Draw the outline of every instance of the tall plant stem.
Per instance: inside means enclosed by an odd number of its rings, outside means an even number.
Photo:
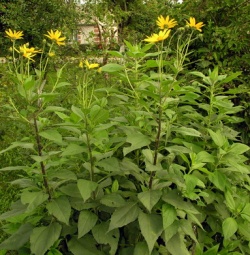
[[[40,164],[43,180],[43,184],[45,188],[46,192],[48,195],[48,200],[51,200],[51,193],[49,187],[47,178],[46,173],[45,166],[43,161],[41,161]],[[35,115],[34,117],[34,121],[35,137],[37,145],[38,153],[38,154],[41,158],[42,154],[42,149],[43,149],[40,138],[39,133],[36,117]]]
[[[157,136],[156,134],[155,145],[154,154],[153,165],[156,165],[157,163],[158,157],[158,153],[160,142],[161,126],[162,110],[161,106],[159,106],[158,125]],[[155,172],[151,172],[150,176],[149,185],[149,189],[152,189],[153,178],[154,178],[156,172],[154,171]]]
[[[90,161],[90,180],[93,181],[94,177],[94,158],[92,152],[92,150],[90,142],[89,134],[87,132],[86,134],[87,144],[89,153]]]
[[[162,78],[163,70],[163,41],[160,48],[157,50],[160,51],[159,60],[159,66],[158,70],[159,78],[159,92],[158,90],[159,97],[158,116],[158,123],[157,132],[155,140],[154,157],[153,161],[153,165],[157,165],[159,147],[160,143],[161,128],[162,118],[162,87],[161,89],[162,84],[163,76]],[[149,182],[149,189],[153,189],[152,188],[153,179],[156,173],[154,170],[152,173],[151,171]]]

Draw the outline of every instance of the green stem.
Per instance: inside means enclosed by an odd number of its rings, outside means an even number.
[[[52,197],[51,194],[47,178],[46,172],[45,165],[43,161],[41,161],[40,164],[43,180],[43,184],[45,188],[46,192],[48,195],[48,200],[50,201]],[[42,157],[42,151],[43,149],[40,138],[39,133],[36,117],[35,115],[34,117],[34,121],[35,137],[37,145],[38,153],[39,156]]]

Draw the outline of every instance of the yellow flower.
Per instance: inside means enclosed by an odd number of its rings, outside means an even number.
[[[16,51],[21,54],[22,54],[22,56],[32,61],[35,61],[32,59],[36,54],[37,53],[41,53],[41,50],[37,50],[33,47],[29,48],[26,46],[29,44],[25,44],[19,47],[19,52],[17,49]]]
[[[89,63],[87,59],[85,62],[85,66],[86,65],[88,69],[91,69],[99,67],[99,64],[98,63],[90,64]]]
[[[23,37],[22,38],[23,34],[23,31],[15,31],[17,30],[12,31],[10,28],[9,30],[6,30],[5,33],[6,33],[8,38],[9,38],[13,41],[18,39],[22,39]]]
[[[48,33],[49,34],[44,35],[53,41],[55,41],[59,46],[61,45],[65,45],[64,39],[65,41],[66,37],[59,37],[61,36],[61,32],[57,30],[54,32],[51,28],[51,31],[47,31]]]
[[[33,53],[31,54],[41,53],[41,50],[37,50],[33,47],[29,48],[26,46],[29,44],[24,44],[24,45],[19,47],[20,51],[19,53]]]
[[[165,19],[162,15],[160,16],[159,16],[157,21],[156,22],[160,29],[165,29],[165,28],[169,29],[175,27],[177,24],[177,22],[173,19],[170,20],[169,16],[168,15]]]
[[[55,52],[49,52],[48,55],[50,57],[54,57],[55,56]]]
[[[150,43],[154,43],[165,40],[169,35],[170,34],[170,30],[165,29],[165,30],[159,32],[159,34],[154,34],[149,37],[148,37],[145,39],[143,40]]]
[[[188,26],[193,27],[199,31],[202,32],[201,27],[205,26],[204,25],[203,22],[196,23],[196,21],[194,17],[190,17],[189,22],[187,20],[186,22]]]
[[[79,68],[83,68],[83,63],[84,62],[80,61],[79,66]]]

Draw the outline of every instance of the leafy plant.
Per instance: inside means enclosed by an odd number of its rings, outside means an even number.
[[[245,154],[250,148],[241,142],[239,133],[232,128],[233,124],[244,121],[235,115],[243,109],[233,104],[232,98],[237,94],[237,90],[224,90],[224,85],[241,74],[220,75],[217,67],[209,71],[207,75],[197,71],[189,72],[184,71],[189,54],[188,49],[200,27],[190,22],[189,29],[178,29],[182,34],[178,38],[176,47],[171,46],[172,31],[163,30],[145,39],[151,44],[132,44],[126,40],[126,50],[124,54],[114,51],[109,54],[120,59],[119,63],[109,63],[98,70],[106,74],[105,84],[114,81],[110,86],[95,88],[96,64],[86,62],[81,64],[83,74],[77,77],[78,82],[74,87],[61,80],[63,68],[57,70],[55,83],[47,88],[44,73],[47,67],[41,63],[41,70],[31,70],[29,61],[19,69],[18,63],[14,61],[17,88],[24,103],[21,110],[18,103],[11,100],[11,105],[17,116],[26,123],[31,135],[19,142],[15,142],[1,153],[17,147],[26,148],[30,154],[30,164],[4,167],[1,171],[19,171],[24,175],[12,183],[20,185],[19,200],[13,203],[11,210],[0,215],[0,219],[6,223],[3,228],[11,236],[0,244],[0,249],[13,250],[39,255],[48,254],[108,254],[112,255],[141,254],[197,254],[248,254],[249,196],[249,168]],[[67,93],[72,93],[72,103],[70,107],[54,105],[55,98],[60,95],[60,89],[67,85],[71,86]],[[51,53],[53,43],[49,48]]]

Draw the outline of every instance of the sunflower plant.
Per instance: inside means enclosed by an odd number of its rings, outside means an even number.
[[[47,93],[44,73],[48,65],[46,60],[40,62],[40,71],[35,71],[42,83],[27,83],[20,94],[26,99],[27,106],[26,111],[20,111],[16,103],[11,103],[15,111],[33,131],[33,135],[13,144],[1,153],[18,146],[29,151],[31,164],[23,166],[8,166],[0,171],[24,171],[23,178],[17,179],[12,183],[20,186],[20,199],[13,204],[10,211],[0,215],[0,220],[7,222],[4,228],[11,236],[0,244],[0,249],[16,250],[20,253],[40,255],[49,254],[62,254],[129,255],[133,254],[158,255],[169,254],[173,255],[248,254],[249,200],[249,168],[245,154],[250,148],[241,142],[239,135],[232,127],[232,123],[239,123],[243,120],[235,115],[243,109],[231,101],[236,92],[223,90],[225,85],[241,74],[235,73],[229,76],[220,73],[217,67],[205,74],[195,71],[189,72],[186,68],[189,63],[189,47],[201,32],[201,24],[190,18],[188,26],[178,27],[174,19],[160,16],[156,22],[158,30],[139,44],[134,45],[125,40],[126,52],[109,51],[110,55],[120,59],[115,63],[109,63],[99,68],[98,64],[89,60],[83,60],[76,67],[76,77],[74,86],[66,87],[64,93],[73,97],[69,102],[65,101],[55,104],[56,92],[66,83],[59,81],[64,70],[57,71],[55,83]],[[49,52],[53,52],[53,46],[62,46],[61,33],[50,31],[47,37],[52,41]],[[102,86],[96,87],[97,75],[103,78]],[[39,49],[33,48],[30,53],[45,55]],[[34,61],[22,56],[26,60],[25,65]],[[24,75],[35,75],[31,70]],[[15,62],[16,68],[23,69]],[[19,47],[19,54],[23,54]],[[36,61],[35,56],[30,57]]]

